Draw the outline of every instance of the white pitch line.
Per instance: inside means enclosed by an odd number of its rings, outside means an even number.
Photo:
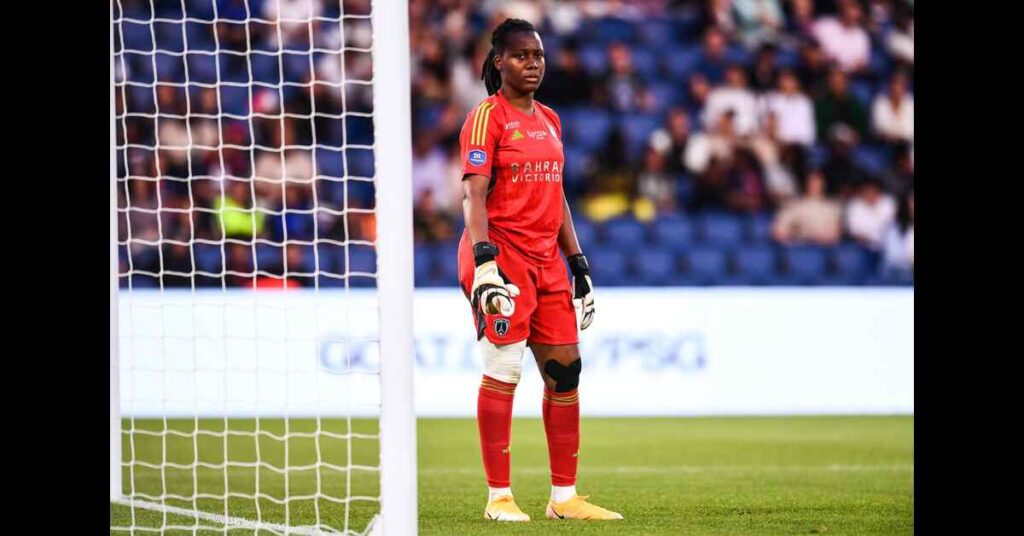
[[[202,519],[231,527],[237,527],[258,530],[271,530],[280,532],[284,534],[304,535],[338,535],[344,533],[329,531],[324,531],[315,527],[291,526],[265,522],[260,522],[247,519],[176,507],[163,504],[137,500],[129,500],[123,499],[112,503],[137,508],[189,517]]]
[[[580,472],[588,474],[632,474],[655,473],[682,473],[689,474],[735,472],[789,472],[812,471],[842,472],[883,471],[906,472],[915,470],[913,464],[870,464],[866,465],[844,464],[832,464],[828,465],[762,465],[740,466],[698,466],[692,465],[670,466],[627,466],[612,468],[582,468]],[[482,470],[477,468],[458,467],[456,468],[430,467],[419,469],[421,474],[477,474]],[[548,474],[549,470],[545,468],[522,468],[513,471],[522,474]]]

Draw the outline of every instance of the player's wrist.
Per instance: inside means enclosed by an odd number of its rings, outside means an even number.
[[[590,274],[590,267],[587,258],[581,253],[570,256],[567,259],[572,274],[576,277],[586,276]]]
[[[475,266],[479,267],[483,264],[494,261],[499,252],[498,247],[490,242],[482,241],[473,245],[473,250]]]

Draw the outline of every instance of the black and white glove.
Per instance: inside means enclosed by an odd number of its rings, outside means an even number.
[[[497,246],[488,242],[478,242],[473,247],[475,267],[473,286],[471,292],[473,306],[485,314],[500,314],[504,316],[511,316],[515,310],[514,298],[519,295],[520,290],[515,284],[511,283],[497,265],[495,258],[499,252]]]
[[[567,259],[573,275],[573,300],[577,309],[581,309],[582,316],[580,324],[580,329],[585,330],[591,323],[593,319],[595,310],[594,303],[594,291],[590,276],[590,269],[589,264],[586,258],[583,254],[578,254],[572,256]]]

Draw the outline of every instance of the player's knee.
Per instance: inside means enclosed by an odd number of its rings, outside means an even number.
[[[582,367],[582,360],[578,358],[568,365],[564,365],[552,359],[546,362],[544,368],[546,374],[556,382],[555,392],[567,392],[577,388]]]
[[[502,345],[496,345],[484,337],[479,342],[483,356],[484,366],[484,374],[495,379],[508,383],[517,384],[521,378],[522,368],[522,360],[527,344],[525,340],[517,343]]]

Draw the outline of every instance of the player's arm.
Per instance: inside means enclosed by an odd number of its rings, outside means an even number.
[[[500,130],[491,119],[492,104],[484,102],[468,116],[460,137],[460,142],[463,164],[463,203],[464,217],[473,251],[475,267],[471,298],[473,305],[486,314],[513,315],[515,307],[514,299],[520,291],[499,269],[495,259],[499,253],[498,247],[489,242],[486,202],[491,183],[492,166]]]
[[[570,209],[563,191],[563,218],[558,237],[559,245],[568,262],[573,275],[573,300],[582,311],[582,316],[580,324],[580,329],[586,329],[592,322],[595,310],[593,285],[591,281],[589,264],[580,247],[574,226]]]

